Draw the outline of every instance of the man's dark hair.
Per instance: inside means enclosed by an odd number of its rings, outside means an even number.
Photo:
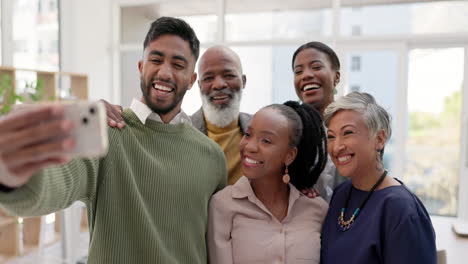
[[[296,56],[303,50],[310,48],[316,49],[317,50],[327,55],[331,63],[332,67],[333,70],[338,71],[340,70],[340,62],[337,55],[336,54],[332,48],[321,42],[309,42],[302,45],[294,52],[292,60],[292,67],[294,71],[294,64]]]
[[[196,60],[198,59],[199,53],[200,43],[194,31],[187,22],[181,19],[170,17],[160,17],[153,22],[145,38],[144,43],[144,49],[153,41],[163,35],[174,35],[178,36],[189,43],[190,48]]]
[[[311,187],[316,183],[320,175],[324,169],[327,161],[327,145],[324,126],[319,112],[312,107],[306,104],[300,104],[294,101],[289,101],[282,104],[273,104],[265,108],[272,108],[276,110],[290,121],[291,136],[290,139],[290,147],[297,147],[297,155],[293,162],[288,167],[291,183],[299,190]]]

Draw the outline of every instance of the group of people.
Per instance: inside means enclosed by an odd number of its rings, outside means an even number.
[[[199,59],[198,82],[202,98],[202,108],[190,117],[181,110],[184,93],[196,82],[195,64],[199,56],[199,42],[192,28],[180,18],[161,17],[153,22],[145,39],[142,59],[138,64],[142,97],[134,100],[128,110],[106,102],[109,125],[116,128],[109,129],[109,151],[105,157],[69,160],[67,152],[75,145],[69,134],[73,127],[63,116],[63,108],[53,105],[9,114],[0,118],[0,206],[12,214],[27,216],[43,215],[65,208],[78,199],[87,204],[90,229],[89,263],[392,263],[436,263],[435,234],[428,214],[420,200],[384,169],[382,161],[385,145],[391,135],[390,117],[370,94],[353,92],[334,101],[334,91],[340,80],[340,62],[334,51],[322,42],[310,42],[298,47],[292,58],[295,90],[301,103],[291,101],[264,107],[252,116],[239,111],[240,101],[247,81],[239,56],[229,48],[221,46],[210,47]],[[340,183],[342,176],[351,180]]]

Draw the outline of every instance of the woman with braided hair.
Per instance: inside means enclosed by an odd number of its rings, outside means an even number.
[[[251,263],[259,261],[263,263],[274,263],[278,261],[285,263],[320,263],[320,232],[328,207],[326,202],[320,197],[311,199],[298,191],[314,185],[326,164],[327,159],[325,133],[320,114],[310,106],[291,101],[284,104],[274,104],[263,108],[254,115],[240,144],[240,152],[244,176],[240,178],[236,184],[227,187],[215,194],[210,201],[207,239],[210,263]]]

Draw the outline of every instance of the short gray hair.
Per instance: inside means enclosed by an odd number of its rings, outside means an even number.
[[[327,128],[331,119],[337,112],[344,110],[352,110],[361,113],[371,135],[376,135],[378,131],[383,130],[386,135],[386,142],[390,139],[392,131],[391,126],[391,118],[388,112],[381,106],[377,104],[373,96],[367,93],[353,92],[345,96],[341,97],[326,108],[324,112],[324,121]]]

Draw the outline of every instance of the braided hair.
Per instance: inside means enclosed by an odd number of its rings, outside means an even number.
[[[319,112],[312,107],[306,104],[300,104],[294,101],[288,101],[283,104],[275,104],[268,106],[274,109],[287,118],[290,123],[290,143],[291,147],[297,147],[298,152],[294,161],[288,166],[289,174],[291,178],[291,182],[296,188],[300,190],[311,187],[316,183],[327,162],[327,149],[325,131]]]

